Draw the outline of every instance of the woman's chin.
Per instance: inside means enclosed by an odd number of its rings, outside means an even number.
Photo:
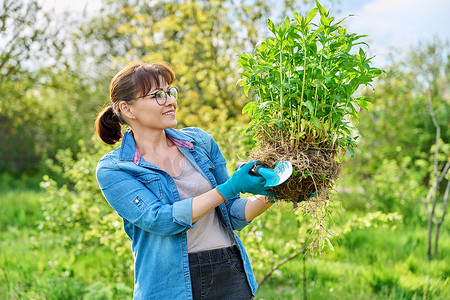
[[[176,117],[171,123],[170,121],[171,126],[170,124],[170,128],[174,128],[177,124],[178,123],[176,119]]]

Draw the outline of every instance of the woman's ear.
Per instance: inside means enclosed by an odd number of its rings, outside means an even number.
[[[122,116],[127,118],[130,119],[135,119],[135,117],[133,113],[132,112],[131,105],[124,101],[122,101],[119,103],[119,107],[121,114],[122,112]]]

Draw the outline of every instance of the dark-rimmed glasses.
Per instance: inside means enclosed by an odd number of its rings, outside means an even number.
[[[166,92],[162,90],[159,90],[150,94],[138,97],[137,99],[141,98],[150,97],[150,99],[155,99],[157,103],[161,106],[165,105],[167,101],[167,96],[172,96],[177,102],[178,96],[178,87],[172,87]]]

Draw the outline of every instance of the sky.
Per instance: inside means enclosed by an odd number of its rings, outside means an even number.
[[[387,57],[392,48],[405,52],[412,46],[416,46],[420,42],[430,42],[437,37],[443,40],[450,41],[450,0],[445,0],[341,0],[340,15],[345,16],[352,13],[354,16],[347,19],[345,24],[349,31],[369,35],[368,40],[371,51],[376,56],[373,60],[374,64],[383,64],[387,63]]]
[[[412,46],[416,46],[419,42],[429,42],[437,37],[441,39],[450,41],[450,0],[339,0],[339,5],[326,7],[332,11],[331,15],[339,19],[349,15],[354,15],[344,22],[349,32],[368,35],[367,42],[370,46],[369,52],[371,56],[376,55],[372,63],[379,68],[388,63],[388,54],[392,52],[392,48],[404,53]],[[44,6],[55,8],[58,13],[68,10],[74,13],[82,13],[85,8],[91,12],[95,12],[100,6],[101,0],[43,0]],[[327,1],[320,1],[326,6]]]

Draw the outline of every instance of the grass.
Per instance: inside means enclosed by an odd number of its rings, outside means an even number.
[[[450,235],[448,229],[443,228],[438,256],[430,261],[426,259],[426,232],[424,224],[399,227],[395,230],[376,228],[357,229],[335,240],[335,251],[327,251],[321,256],[306,256],[306,299],[450,299],[450,260]],[[132,274],[125,280],[117,280],[119,272],[129,273],[129,266],[124,266],[116,260],[114,254],[105,247],[96,247],[75,253],[54,242],[60,240],[49,232],[39,232],[38,224],[43,218],[38,201],[43,192],[32,190],[3,190],[0,207],[0,299],[130,299],[132,295]],[[252,226],[247,227],[241,235],[253,236],[262,234],[261,244],[271,253],[277,253],[283,256],[285,249],[291,247],[285,242],[296,234],[296,219],[290,207],[276,206],[255,221],[254,228],[260,228],[264,232],[256,234],[250,230]],[[304,299],[303,278],[303,262],[299,256],[283,266],[261,285],[256,295],[256,299]],[[258,258],[251,255],[255,243],[246,243],[253,266],[258,267]]]
[[[426,260],[426,243],[427,237],[426,226],[412,225],[405,225],[396,229],[382,228],[371,228],[357,229],[337,239],[334,243],[334,251],[329,250],[320,256],[305,256],[306,279],[306,299],[446,299],[450,299],[450,238],[449,230],[443,229],[441,235],[438,255],[432,260]],[[298,257],[284,265],[265,282],[261,285],[256,295],[256,299],[305,299],[303,283],[303,264],[302,257]],[[286,206],[280,208],[284,213],[271,211],[261,218],[271,218],[270,214],[281,216],[279,230],[265,235],[269,244],[272,235],[284,238],[277,238],[275,244],[286,244],[284,236],[294,235],[292,230],[295,226],[295,219],[291,210]],[[251,260],[259,259],[252,256]]]
[[[35,190],[10,190],[3,191],[0,206],[0,267],[0,299],[130,299],[132,295],[132,278],[126,283],[115,282],[113,277],[115,272],[121,272],[120,268],[130,268],[128,267],[120,266],[113,253],[103,247],[78,253],[71,253],[61,245],[54,242],[58,238],[49,233],[39,231],[38,224],[43,218],[40,208],[39,199],[43,193]]]
[[[14,190],[0,190],[2,197],[0,209],[0,230],[4,232],[8,228],[15,228],[19,230],[25,228],[33,228],[42,217],[39,201],[40,193],[35,190],[25,190],[18,192]]]

